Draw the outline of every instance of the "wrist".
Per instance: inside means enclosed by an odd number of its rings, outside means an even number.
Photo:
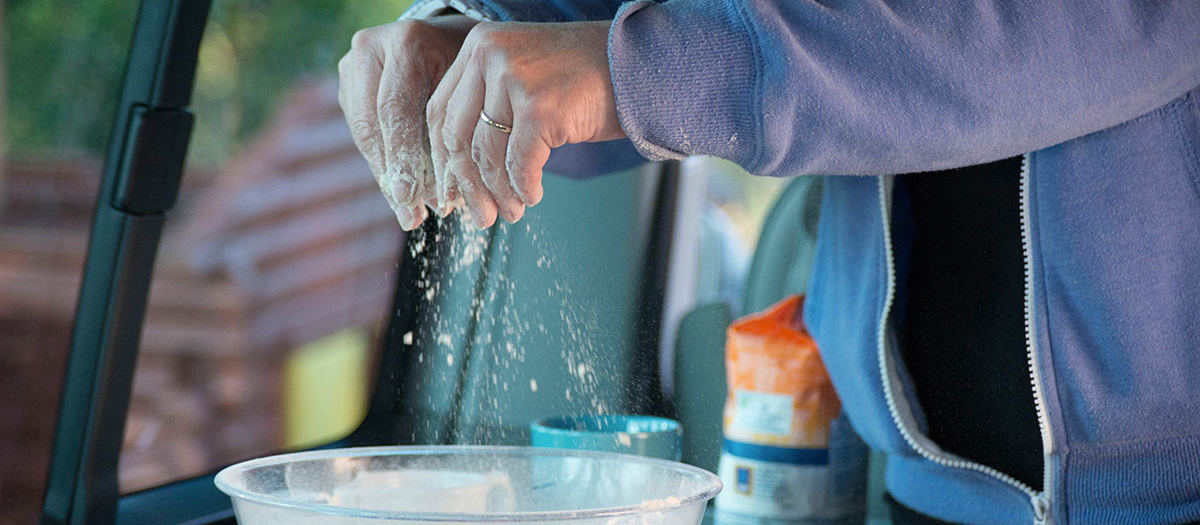
[[[461,41],[479,21],[462,14],[450,8],[446,8],[421,21],[452,33]]]

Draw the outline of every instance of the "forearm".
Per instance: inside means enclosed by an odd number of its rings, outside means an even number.
[[[615,19],[610,38],[610,60],[618,111],[624,128],[641,152],[653,158],[676,158],[689,154],[709,154],[731,159],[752,172],[765,175],[797,175],[806,173],[871,174],[929,170],[979,163],[1039,149],[1123,122],[1156,108],[1200,83],[1200,1],[1016,2],[948,0],[916,2],[856,2],[835,8],[804,0],[675,0],[662,4],[641,2],[625,5]]]

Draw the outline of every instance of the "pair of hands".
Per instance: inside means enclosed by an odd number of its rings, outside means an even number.
[[[499,217],[513,223],[542,198],[541,173],[551,149],[568,143],[604,141],[624,137],[616,112],[607,60],[608,21],[548,24],[475,22],[458,14],[423,20],[405,20],[360,31],[353,37],[351,50],[339,61],[339,101],[354,139],[404,230],[415,229],[427,216],[426,205],[445,216],[457,201],[465,204],[476,227],[489,227]],[[481,110],[496,122],[511,126],[510,134],[481,122]]]

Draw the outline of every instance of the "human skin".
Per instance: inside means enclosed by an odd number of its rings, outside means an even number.
[[[454,197],[448,192],[454,182],[470,208],[476,227],[488,227],[499,216],[512,223],[520,219],[526,206],[537,204],[542,198],[542,169],[553,148],[569,143],[606,141],[625,137],[617,116],[608,65],[607,42],[610,21],[559,23],[480,23],[471,30],[454,62],[429,101],[426,111],[434,170],[442,201]],[[479,119],[481,110],[494,120],[512,127],[511,134],[495,129]]]
[[[450,66],[475,22],[465,16],[452,15],[423,20],[405,20],[362,30],[354,35],[350,51],[339,61],[339,101],[357,147],[367,161],[389,204],[395,211],[400,225],[407,230],[415,228],[426,218],[425,204],[439,210],[432,170],[428,166],[428,144],[425,108],[428,99]]]
[[[611,140],[624,137],[616,112],[607,60],[608,21],[541,24],[474,22],[458,15],[421,21],[407,20],[363,30],[354,36],[352,48],[339,64],[339,99],[358,148],[363,153],[404,229],[413,229],[426,218],[425,204],[445,214],[460,193],[477,228],[489,227],[500,217],[513,223],[542,198],[541,172],[552,148],[569,143]],[[484,124],[479,117],[483,110],[494,120],[512,126],[511,135]],[[433,163],[425,164],[425,147]]]

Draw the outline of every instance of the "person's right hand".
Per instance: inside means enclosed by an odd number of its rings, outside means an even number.
[[[425,203],[443,210],[449,203],[437,203],[425,116],[426,104],[442,77],[454,60],[466,36],[476,22],[462,15],[449,15],[423,20],[404,20],[359,31],[353,36],[351,49],[339,62],[339,101],[356,145],[367,161],[381,189],[405,230],[415,229],[426,218]]]

